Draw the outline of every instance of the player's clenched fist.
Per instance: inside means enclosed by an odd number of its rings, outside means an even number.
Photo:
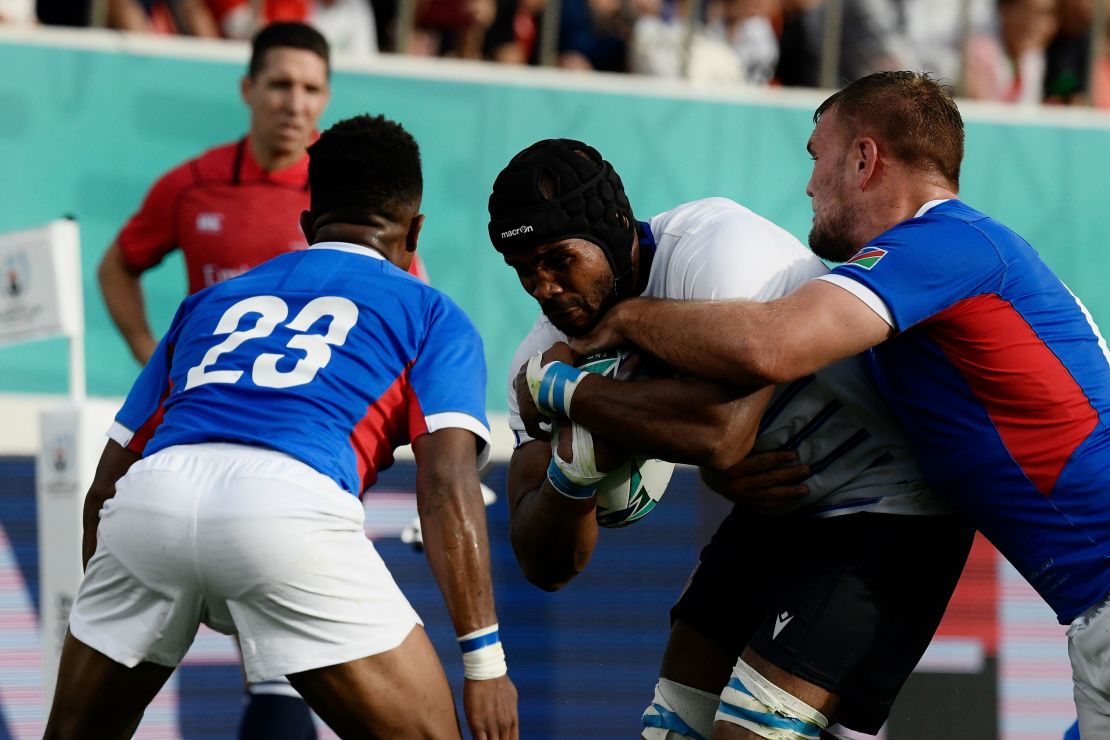
[[[471,734],[475,740],[518,740],[519,731],[516,688],[507,676],[484,680],[466,680],[464,687],[464,708]]]
[[[514,381],[514,389],[521,418],[529,435],[534,439],[548,441],[551,436],[550,416],[538,408],[528,376],[530,363],[525,363],[520,369]],[[541,354],[536,363],[538,369],[542,369],[554,362],[558,362],[573,365],[573,356],[568,345],[563,342],[557,342]],[[535,382],[541,382],[538,377]]]

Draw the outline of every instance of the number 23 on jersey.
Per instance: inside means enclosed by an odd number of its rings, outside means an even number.
[[[313,380],[317,372],[328,364],[332,356],[331,346],[342,346],[358,318],[358,307],[346,297],[322,296],[309,301],[284,327],[297,333],[284,345],[289,349],[304,351],[303,355],[290,370],[278,370],[278,362],[292,355],[267,352],[260,353],[255,357],[251,370],[251,379],[258,387],[287,388],[308,383]],[[289,315],[289,306],[280,298],[269,294],[242,299],[225,311],[213,332],[214,336],[227,335],[225,339],[209,348],[200,363],[188,370],[185,390],[209,383],[236,383],[243,374],[242,370],[211,370],[223,354],[234,351],[245,342],[269,336]],[[326,334],[308,333],[308,329],[324,316],[329,318]],[[238,329],[241,320],[248,314],[256,314],[255,324],[245,329]]]

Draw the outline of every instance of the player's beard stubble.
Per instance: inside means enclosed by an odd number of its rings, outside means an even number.
[[[581,336],[592,330],[615,302],[614,289],[611,278],[606,281],[597,281],[587,286],[581,295],[562,296],[541,304],[541,309],[554,326],[568,336]]]
[[[819,219],[816,215],[807,240],[811,249],[819,258],[836,263],[843,263],[853,256],[862,247],[853,236],[857,229],[858,220],[852,210],[843,206]]]

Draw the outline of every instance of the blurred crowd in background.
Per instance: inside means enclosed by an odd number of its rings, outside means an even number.
[[[302,20],[319,27],[338,53],[359,56],[387,53],[478,59],[517,65],[543,65],[586,71],[624,72],[687,80],[704,85],[835,87],[876,70],[893,68],[931,71],[967,98],[1025,104],[1092,105],[1110,109],[1110,44],[1106,44],[1106,0],[0,0],[0,21],[10,23],[109,27],[121,31],[247,39],[261,26],[276,20]]]

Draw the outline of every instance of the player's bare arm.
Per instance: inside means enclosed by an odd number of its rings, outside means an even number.
[[[797,455],[792,451],[750,452],[759,424],[773,391],[771,386],[747,395],[735,388],[697,379],[646,379],[631,383],[590,375],[577,385],[570,411],[574,421],[592,430],[596,446],[605,447],[604,438],[622,439],[629,448],[664,459],[698,466],[707,485],[730,501],[771,514],[789,510],[810,492],[803,482],[810,472],[807,465],[797,464]],[[539,412],[523,378],[523,367],[515,384],[521,417],[533,437],[540,433],[532,428],[545,418]],[[574,360],[568,345],[559,341],[543,354],[542,363]]]
[[[442,592],[457,635],[468,635],[497,624],[489,562],[488,537],[485,522],[485,509],[476,468],[476,437],[469,431],[458,428],[446,428],[417,438],[412,445],[417,464],[417,500],[428,561]],[[517,738],[516,689],[505,674],[495,678],[465,681],[464,702],[468,723],[475,738]]]
[[[753,446],[760,419],[774,390],[772,386],[747,394],[731,387],[696,379],[650,379],[632,382],[622,381],[592,375],[582,380],[575,392],[571,412],[574,421],[607,438],[622,440],[624,444],[640,453],[676,462],[725,470],[741,461]]]
[[[140,278],[124,261],[118,244],[113,242],[102,258],[97,271],[99,286],[110,315],[129,347],[134,357],[142,364],[147,364],[157,344],[148,324]]]
[[[736,465],[748,454],[754,441],[760,420],[773,392],[771,386],[749,393],[738,388],[693,378],[640,379],[632,383],[591,374],[583,378],[575,388],[570,414],[573,421],[586,427],[594,434],[595,445],[605,444],[603,440],[621,440],[622,447],[663,459],[725,471]],[[521,417],[533,438],[543,431],[537,425],[547,419],[540,414],[527,386],[523,367],[514,384]],[[558,361],[573,364],[573,357],[567,344],[559,341],[542,354],[542,364]]]
[[[142,455],[132,452],[113,440],[109,440],[98,463],[91,486],[85,498],[83,513],[82,566],[86,567],[96,548],[100,512],[105,502],[115,495],[117,482]]]
[[[791,381],[876,345],[893,335],[893,328],[855,296],[841,288],[821,280],[810,281],[788,296],[766,303],[751,301],[678,301],[654,299],[630,299],[616,304],[590,334],[572,339],[571,347],[580,354],[615,346],[633,344],[681,371],[721,382],[742,385],[763,385]]]
[[[532,440],[515,449],[509,464],[507,484],[511,540],[516,557],[526,578],[544,590],[554,591],[565,585],[586,567],[597,541],[596,498],[573,500],[557,492],[548,481],[547,473],[551,460],[551,446],[547,441]]]
[[[773,394],[773,385],[747,394],[732,387],[697,379],[649,379],[630,383],[592,375],[578,385],[570,411],[573,420],[599,435],[623,440],[629,448],[654,457],[697,466],[706,485],[734,503],[771,514],[788,511],[810,492],[802,482],[811,472],[792,451],[751,452],[763,414]]]

